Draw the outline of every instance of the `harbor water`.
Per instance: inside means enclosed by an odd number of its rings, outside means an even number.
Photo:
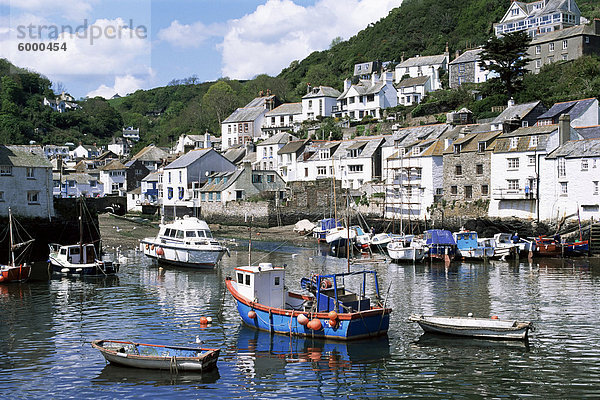
[[[115,277],[82,280],[61,278],[0,286],[0,398],[28,398],[302,398],[600,398],[600,328],[596,313],[600,308],[600,263],[598,259],[554,259],[514,262],[469,263],[401,265],[390,263],[353,263],[351,269],[376,269],[381,293],[393,310],[388,337],[345,343],[272,335],[242,326],[235,304],[223,282],[236,266],[248,264],[247,244],[230,243],[231,253],[215,270],[204,271],[169,267],[162,269],[134,250],[120,255],[121,272]],[[93,339],[121,339],[195,347],[197,338],[204,342],[203,346],[222,348],[216,370],[201,374],[128,369],[106,364],[102,356],[89,345]],[[411,313],[460,316],[492,317],[531,320],[536,327],[528,342],[489,341],[424,335],[419,326],[406,322]],[[301,278],[317,272],[343,272],[348,267],[345,260],[328,256],[322,249],[294,247],[280,243],[256,242],[251,261],[286,265],[286,287],[299,290]],[[213,317],[212,325],[201,326],[200,316]]]

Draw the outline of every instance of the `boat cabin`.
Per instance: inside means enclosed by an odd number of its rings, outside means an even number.
[[[56,245],[55,250],[58,254],[57,258],[62,260],[67,261],[73,264],[87,264],[94,263],[97,257],[96,252],[95,246],[92,244],[86,244],[82,246],[78,245],[72,245],[64,246]]]
[[[257,266],[247,266],[235,268],[235,275],[233,279],[236,283],[236,289],[240,295],[257,303],[267,306],[277,308],[284,308],[286,295],[285,288],[285,271],[284,267],[274,266],[270,263],[261,263]]]
[[[370,298],[366,296],[367,277],[372,274],[374,280],[375,292],[378,296],[379,292],[377,276],[375,271],[360,271],[358,272],[345,273],[326,275],[316,275],[310,280],[304,277],[301,282],[302,287],[310,291],[315,294],[318,312],[324,312],[335,311],[339,313],[346,313],[369,310],[371,306]],[[346,288],[346,283],[350,283],[350,276],[362,276],[362,281],[358,280],[360,288],[359,292],[352,292]]]
[[[454,238],[457,246],[459,250],[474,249],[478,248],[479,245],[477,232],[473,231],[462,231],[454,234]]]

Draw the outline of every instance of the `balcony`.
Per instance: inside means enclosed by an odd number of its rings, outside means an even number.
[[[535,190],[527,190],[527,193],[524,188],[512,189],[501,188],[497,188],[492,191],[492,198],[495,200],[531,200],[536,199],[536,195]]]

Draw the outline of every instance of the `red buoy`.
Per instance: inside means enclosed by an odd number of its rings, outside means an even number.
[[[255,311],[254,310],[250,310],[247,315],[249,319],[255,319],[256,317],[257,316]]]
[[[318,331],[322,329],[322,324],[320,320],[321,319],[316,318],[310,321],[310,323],[309,328],[313,330]]]
[[[329,322],[329,326],[333,328],[335,328],[337,325],[337,320],[333,319],[335,320],[330,319]]]
[[[157,247],[156,252],[156,254],[160,256],[164,255],[164,251],[162,247]]]
[[[498,319],[498,316],[492,316],[491,319]]]
[[[202,316],[203,317],[200,317],[199,321],[201,325],[205,325],[208,324],[208,319],[206,317]]]
[[[332,320],[337,320],[338,316],[337,312],[333,310],[328,313],[328,316],[331,321]]]

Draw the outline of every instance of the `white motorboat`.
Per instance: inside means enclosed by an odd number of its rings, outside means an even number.
[[[224,254],[229,252],[227,248],[214,239],[207,223],[197,218],[184,216],[183,218],[167,224],[161,224],[158,235],[153,238],[146,238],[140,241],[140,250],[147,256],[156,260],[160,263],[164,263],[187,267],[202,268],[213,268],[222,258]]]
[[[529,330],[534,330],[533,324],[527,321],[507,320],[501,320],[494,317],[490,319],[486,318],[460,317],[443,317],[416,315],[411,315],[408,321],[418,323],[425,332],[461,336],[480,338],[496,339],[527,340]]]
[[[473,259],[484,260],[494,256],[494,247],[487,246],[479,241],[477,232],[473,231],[462,231],[453,234],[455,240],[457,245],[459,256],[464,259]]]
[[[352,229],[348,230],[347,228],[339,227],[335,227],[337,228],[330,229],[326,236],[326,243],[330,244],[341,241],[345,241],[349,239],[352,243],[356,237],[356,231]]]
[[[427,252],[427,249],[419,243],[411,239],[415,236],[411,235],[409,236],[405,236],[399,239],[395,239],[387,244],[387,250],[391,259],[395,261],[410,261],[414,262],[423,260]]]

